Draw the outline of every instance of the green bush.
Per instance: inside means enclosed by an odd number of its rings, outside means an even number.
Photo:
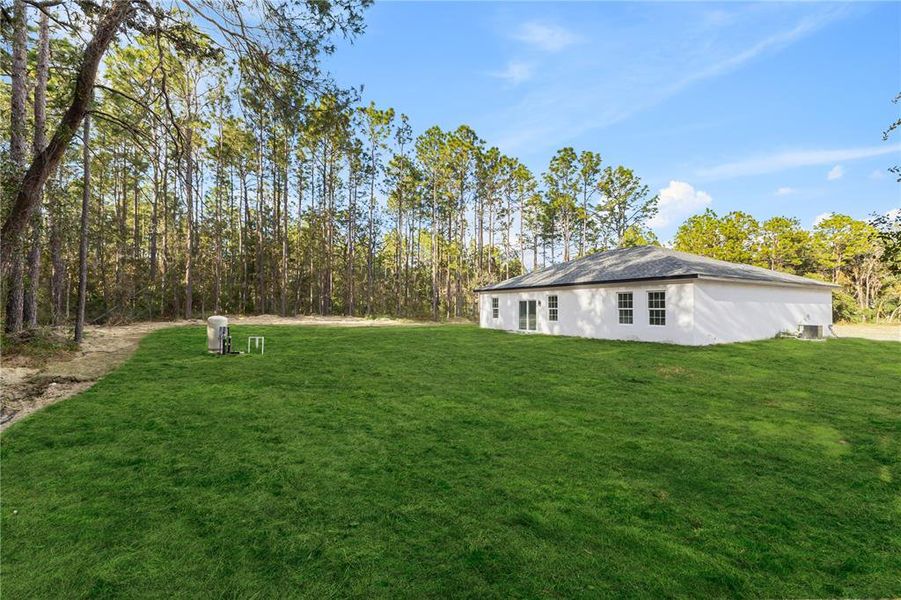
[[[835,289],[833,292],[833,322],[839,322],[846,321],[851,322],[855,322],[860,320],[864,317],[863,312],[852,295],[842,289]]]

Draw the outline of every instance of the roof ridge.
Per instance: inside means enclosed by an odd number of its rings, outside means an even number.
[[[475,291],[552,287],[633,281],[696,278],[718,278],[788,285],[801,285],[831,287],[833,284],[793,274],[742,263],[736,263],[659,246],[643,245],[601,251],[555,264],[510,278],[495,284],[480,287]]]

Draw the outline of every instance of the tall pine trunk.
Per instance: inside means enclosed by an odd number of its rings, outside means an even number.
[[[11,88],[10,160],[14,170],[14,183],[22,174],[26,160],[26,125],[27,29],[25,4],[23,0],[15,0],[13,7],[13,30]],[[5,238],[4,251],[4,261],[8,266],[8,293],[5,314],[5,328],[7,333],[19,333],[23,326],[24,292],[24,279],[23,248],[21,232],[30,218],[34,203],[29,203],[19,210],[24,212],[20,217],[19,233],[11,240],[5,225],[2,238]],[[19,206],[14,206],[12,210],[16,210]]]
[[[282,232],[281,257],[280,310],[281,316],[286,316],[288,308],[288,259],[289,249],[288,238],[289,216],[289,186],[291,147],[290,140],[286,134],[284,149],[283,189],[282,194],[282,219],[281,228]]]
[[[36,157],[43,149],[46,143],[45,129],[46,125],[46,93],[49,68],[49,16],[45,9],[40,12],[38,50],[34,96],[34,125],[33,152]],[[41,256],[40,247],[42,223],[41,205],[40,199],[36,206],[32,220],[32,242],[28,258],[29,270],[29,285],[25,293],[24,306],[24,319],[28,326],[34,328],[38,323],[38,296],[41,265]],[[45,187],[41,186],[40,196]]]
[[[67,278],[66,265],[63,255],[63,239],[64,217],[62,207],[57,203],[52,203],[50,211],[51,221],[50,242],[51,264],[50,296],[51,302],[51,321],[53,325],[59,325],[66,316],[64,306],[64,290],[67,286],[66,282]]]
[[[436,183],[433,176],[432,185],[431,210],[431,306],[431,313],[433,322],[438,320],[438,304],[439,300],[438,277],[438,260],[439,256],[437,244],[437,230],[438,226],[437,209],[437,196]]]
[[[190,125],[186,130],[185,141],[185,189],[187,210],[186,217],[185,296],[184,314],[186,319],[193,319],[193,271],[194,239],[193,232],[194,198],[193,200],[194,186],[193,129]]]
[[[371,149],[370,193],[368,221],[367,260],[367,300],[366,317],[372,316],[373,312],[374,258],[375,236],[374,226],[375,204],[375,189],[377,165],[377,147],[374,140]]]
[[[83,122],[83,183],[80,225],[79,270],[78,292],[74,340],[79,345],[83,339],[85,313],[87,290],[88,264],[88,246],[90,198],[90,115],[87,115]]]

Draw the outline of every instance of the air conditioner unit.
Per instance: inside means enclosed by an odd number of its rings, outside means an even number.
[[[801,325],[800,334],[800,338],[803,339],[814,340],[823,339],[823,325]]]

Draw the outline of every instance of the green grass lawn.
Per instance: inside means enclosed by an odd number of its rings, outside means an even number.
[[[82,395],[51,407],[12,427],[2,438],[2,597],[450,597],[773,597],[898,596],[901,583],[901,345],[859,340],[831,340],[823,344],[785,340],[701,348],[506,334],[467,326],[425,328],[335,328],[233,327],[236,340],[255,332],[267,336],[266,356],[216,357],[205,354],[205,331],[197,328],[168,329],[147,337],[132,360]]]

